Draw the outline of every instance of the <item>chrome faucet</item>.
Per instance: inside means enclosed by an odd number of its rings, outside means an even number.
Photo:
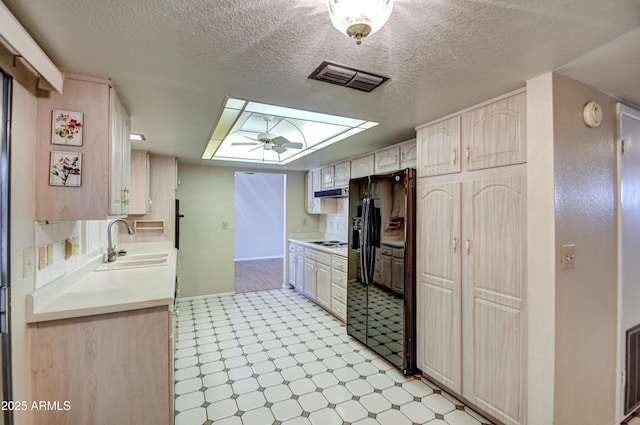
[[[108,237],[108,241],[107,262],[114,262],[117,258],[117,254],[115,250],[115,246],[113,246],[112,241],[112,226],[118,222],[122,222],[126,224],[128,233],[132,236],[133,232],[127,220],[122,218],[118,218],[111,221],[108,225],[107,231]]]

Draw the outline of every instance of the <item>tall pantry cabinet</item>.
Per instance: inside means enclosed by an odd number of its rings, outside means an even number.
[[[417,128],[418,143],[417,236],[417,344],[418,366],[426,374],[493,417],[506,424],[525,424],[526,342],[526,144],[525,135],[526,125],[525,92],[518,91],[469,109],[440,121]]]

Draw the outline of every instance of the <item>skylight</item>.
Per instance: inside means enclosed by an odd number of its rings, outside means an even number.
[[[284,165],[360,132],[376,126],[378,122],[326,114],[233,98],[226,98],[223,110],[220,114],[210,140],[201,159],[266,163]]]

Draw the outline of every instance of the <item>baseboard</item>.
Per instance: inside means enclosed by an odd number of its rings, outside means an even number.
[[[273,259],[284,259],[284,257],[282,256],[269,256],[267,257],[256,257],[244,258],[234,259],[235,262],[248,261],[262,260]]]

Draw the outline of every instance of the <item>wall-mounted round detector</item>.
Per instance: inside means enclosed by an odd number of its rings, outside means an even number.
[[[586,104],[583,111],[583,115],[584,121],[586,125],[592,128],[598,127],[601,123],[603,114],[601,107],[598,103],[592,101]]]

